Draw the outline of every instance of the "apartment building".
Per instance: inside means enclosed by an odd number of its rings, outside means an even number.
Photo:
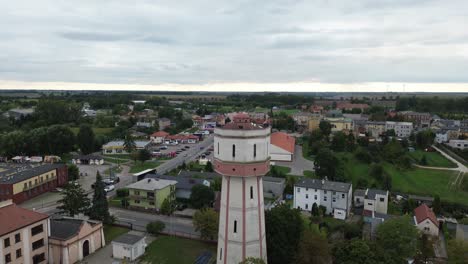
[[[4,264],[13,263],[33,264],[48,263],[48,237],[50,234],[49,219],[48,215],[36,212],[19,207],[13,204],[11,200],[0,202],[0,263]]]
[[[393,130],[395,131],[395,135],[398,137],[402,138],[406,138],[410,136],[413,130],[413,124],[410,122],[400,122],[386,121],[385,124],[385,129],[386,131],[394,129]]]
[[[313,179],[306,178],[297,182],[294,187],[294,207],[302,210],[311,211],[314,203],[315,203],[319,206],[326,206],[326,214],[331,214],[338,219],[344,219],[348,216],[352,206],[352,184],[350,183],[337,182],[325,180]]]

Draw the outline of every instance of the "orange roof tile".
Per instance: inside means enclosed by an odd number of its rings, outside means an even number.
[[[294,153],[295,145],[295,138],[285,133],[281,132],[276,132],[271,134],[271,144],[272,144],[289,152]]]
[[[439,224],[435,215],[432,210],[425,204],[423,204],[418,207],[414,209],[414,214],[416,218],[417,224],[418,224],[427,219],[428,217],[438,228]]]
[[[12,204],[4,207],[0,208],[0,236],[2,236],[9,233],[37,222],[48,218],[48,215],[29,210],[19,207],[14,204]]]

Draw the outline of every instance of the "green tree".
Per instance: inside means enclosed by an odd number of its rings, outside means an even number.
[[[403,263],[406,259],[414,256],[416,252],[417,247],[418,231],[414,225],[410,216],[405,216],[387,220],[378,226],[376,234],[376,244],[383,252],[383,256],[387,263]]]
[[[347,140],[346,135],[342,132],[340,131],[335,133],[334,132],[332,140],[331,145],[332,150],[337,151],[337,152],[344,151],[346,146]]]
[[[108,203],[105,190],[104,189],[105,185],[99,172],[99,170],[96,175],[96,180],[94,184],[94,192],[92,200],[92,205],[89,211],[89,217],[92,219],[101,221],[109,225],[112,221],[112,219],[109,212]]]
[[[386,160],[395,164],[398,159],[399,158],[403,156],[404,156],[404,150],[399,142],[394,138],[389,142],[389,143],[384,146],[383,150],[384,156]]]
[[[211,208],[203,208],[203,209],[196,211],[193,217],[193,224],[196,231],[200,232],[201,238],[204,239],[208,239],[212,240],[216,237],[218,233],[219,217],[218,213]]]
[[[155,221],[148,223],[146,226],[146,231],[151,234],[154,235],[160,234],[165,228],[165,224],[163,222],[159,221]]]
[[[151,155],[149,151],[145,149],[142,149],[138,151],[138,160],[141,161],[142,164],[146,161],[151,159]]]
[[[202,184],[197,184],[192,187],[191,192],[190,199],[191,203],[194,208],[198,209],[211,206],[211,205],[214,200],[214,192],[211,188],[206,186]]]
[[[319,209],[317,203],[314,202],[312,206],[311,215],[313,216],[317,216],[315,217],[319,216]]]
[[[447,248],[449,260],[448,261],[449,264],[457,264],[468,263],[468,253],[467,255],[468,249],[468,243],[466,242],[460,241],[453,239],[449,240],[448,239],[448,244]]]
[[[331,132],[331,127],[332,129],[330,122],[323,120],[319,122],[319,128],[321,132],[326,138],[327,139]]]
[[[161,205],[161,207],[160,212],[165,215],[171,215],[173,213],[174,207],[173,201],[170,199],[166,198]]]
[[[222,178],[220,177],[215,177],[211,183],[210,187],[216,192],[217,191],[221,191],[222,183]]]
[[[381,183],[383,179],[383,175],[384,171],[383,170],[383,166],[379,163],[372,163],[369,170],[369,176],[373,178],[378,182]]]
[[[434,251],[433,246],[430,240],[429,239],[427,234],[422,234],[419,242],[417,254],[415,258],[415,263],[417,263],[426,264],[429,259],[434,257]]]
[[[132,153],[136,148],[136,144],[130,132],[127,132],[124,139],[124,149],[127,151],[125,152]]]
[[[91,126],[88,124],[82,124],[79,129],[79,131],[77,135],[77,143],[79,147],[81,152],[86,155],[91,153],[95,151],[96,143],[95,135],[93,131]]]
[[[308,229],[305,229],[300,242],[298,251],[295,257],[294,263],[299,264],[331,263],[331,254],[328,241],[325,235],[315,233]]]
[[[353,133],[349,133],[347,136],[346,141],[346,151],[351,152],[353,152],[355,150],[356,146],[356,140]]]
[[[75,136],[68,126],[62,125],[52,125],[47,130],[47,142],[49,147],[49,151],[48,153],[57,155],[61,155],[72,151],[76,140]]]
[[[415,138],[416,142],[416,144],[419,148],[424,149],[428,147],[433,144],[435,136],[435,133],[431,130],[424,130],[417,133]]]
[[[89,210],[90,202],[85,192],[79,184],[67,184],[64,188],[62,195],[62,199],[58,201],[59,206],[56,208],[60,210],[60,214],[64,214],[72,217],[79,214],[85,213]]]
[[[428,163],[427,162],[426,155],[423,154],[423,155],[420,160],[419,164],[422,165],[427,165]]]
[[[73,164],[68,166],[68,180],[70,181],[74,181],[78,180],[79,176],[79,168],[75,165]]]
[[[442,212],[442,207],[440,197],[437,193],[434,197],[434,200],[432,206],[434,207],[432,208],[434,212],[436,215],[440,215]]]
[[[212,163],[209,161],[208,161],[205,166],[205,171],[209,172],[213,172],[214,171],[213,168]]]
[[[323,147],[318,153],[314,161],[314,167],[316,175],[322,178],[328,177],[329,180],[337,180],[341,179],[343,175],[342,176],[341,165],[339,159],[335,156],[333,152]]]
[[[344,241],[337,244],[335,246],[333,249],[333,254],[335,263],[360,264],[369,264],[378,263],[378,259],[377,261],[374,250],[371,245],[367,242],[360,239],[355,238],[350,241]]]
[[[301,212],[297,209],[291,209],[286,203],[273,208],[270,210],[265,212],[265,219],[268,261],[271,264],[284,264],[293,263],[294,259],[299,248],[299,243],[302,236],[304,227]]]
[[[359,160],[366,163],[370,163],[372,160],[372,158],[368,151],[364,148],[362,147],[358,147],[354,153],[354,156]]]
[[[390,174],[386,173],[385,172],[383,178],[382,187],[386,190],[387,190],[391,191],[392,189],[392,176]]]
[[[266,264],[264,260],[260,258],[249,257],[247,258],[243,261],[238,264]]]

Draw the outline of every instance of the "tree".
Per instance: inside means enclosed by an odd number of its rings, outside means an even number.
[[[151,155],[149,151],[145,149],[142,149],[138,151],[138,160],[140,160],[142,164],[146,161],[150,159],[151,159]]]
[[[295,255],[298,250],[300,240],[302,236],[304,227],[301,213],[298,209],[291,209],[287,204],[282,204],[271,209],[265,212],[265,219],[268,261],[271,264],[284,264],[293,263]]]
[[[76,140],[75,136],[68,126],[62,125],[51,125],[47,130],[47,141],[49,148],[48,153],[57,155],[61,155],[65,153],[68,153],[73,150],[74,145]]]
[[[414,256],[416,252],[418,235],[418,231],[412,223],[410,216],[404,216],[399,218],[389,219],[378,226],[376,234],[376,244],[383,252],[383,259],[393,261],[389,263],[403,263],[406,259]]]
[[[304,233],[300,242],[298,251],[295,257],[294,263],[301,264],[322,264],[331,263],[331,257],[330,250],[326,236],[312,232],[311,230],[305,229]]]
[[[448,244],[447,249],[448,253],[449,261],[450,264],[455,264],[468,263],[468,254],[465,253],[468,252],[468,243],[466,242],[460,241],[453,239],[450,240],[448,240]]]
[[[56,208],[60,210],[60,214],[65,214],[71,217],[79,214],[83,214],[87,212],[90,204],[90,202],[85,192],[79,184],[67,184],[64,188],[62,195],[62,199],[58,201],[59,206]]]
[[[395,164],[398,159],[399,158],[403,156],[404,156],[404,150],[399,142],[394,138],[389,142],[389,143],[384,146],[383,150],[384,156],[386,160]]]
[[[222,178],[220,177],[215,177],[211,183],[210,187],[216,192],[217,191],[221,191],[222,183]]]
[[[136,148],[136,144],[129,130],[125,136],[124,141],[124,149],[127,151],[125,152],[132,153]]]
[[[404,213],[411,214],[413,213],[413,211],[417,206],[416,202],[412,199],[408,199],[403,202],[403,204],[402,208]]]
[[[436,215],[440,215],[442,212],[442,207],[440,197],[437,193],[434,197],[434,200],[432,206],[434,207],[432,208],[434,212]]]
[[[333,249],[333,254],[335,263],[360,264],[368,264],[379,263],[375,255],[374,250],[371,245],[367,242],[360,239],[355,238],[350,241],[344,241],[336,245]]]
[[[342,132],[340,131],[335,133],[334,132],[332,140],[331,145],[332,150],[337,151],[337,152],[344,151],[346,146],[347,140],[346,135]]]
[[[313,216],[317,216],[315,217],[319,216],[319,209],[317,203],[314,202],[312,206],[311,215]]]
[[[78,180],[79,176],[79,168],[75,165],[73,164],[68,166],[68,180],[70,181],[74,181]]]
[[[94,192],[92,200],[92,205],[89,211],[89,217],[92,219],[101,221],[107,224],[111,223],[111,217],[109,212],[108,203],[105,190],[104,189],[105,185],[99,172],[99,170],[96,175],[96,180],[94,184]]]
[[[203,209],[196,211],[193,217],[193,224],[196,231],[200,232],[200,234],[202,239],[208,239],[213,240],[217,236],[218,232],[219,217],[218,213],[211,208],[203,208]]]
[[[249,257],[247,258],[243,261],[238,264],[266,264],[264,260],[260,258]]]
[[[372,158],[368,151],[364,148],[362,147],[358,147],[355,152],[354,155],[357,159],[361,161],[366,163],[370,163],[372,160]]]
[[[419,164],[422,165],[427,165],[428,164],[427,161],[426,156],[424,153],[420,160]]]
[[[432,130],[424,130],[417,133],[415,139],[416,144],[419,148],[424,149],[430,146],[434,142],[435,134]]]
[[[164,229],[165,228],[165,224],[163,222],[159,221],[153,221],[155,222],[151,222],[146,225],[146,231],[151,234],[154,235],[160,234]]]
[[[328,177],[329,180],[337,180],[342,178],[342,171],[340,170],[341,166],[340,162],[333,152],[323,147],[318,153],[314,161],[314,166],[316,175],[322,178]]]
[[[214,171],[213,168],[212,163],[209,161],[208,161],[205,166],[205,171],[209,172],[213,172]]]
[[[323,120],[319,122],[319,128],[322,134],[328,139],[329,134],[330,136],[331,130],[331,126],[330,122]]]
[[[356,146],[356,141],[353,133],[349,133],[346,139],[346,150],[349,152],[353,152],[355,150]]]
[[[382,187],[386,190],[387,190],[391,191],[392,189],[392,176],[390,174],[386,173],[385,173],[383,177]]]
[[[383,166],[379,163],[372,163],[369,170],[369,176],[373,178],[378,182],[381,183],[383,179],[383,175],[384,171],[383,170]]]
[[[422,234],[419,242],[417,255],[416,255],[415,259],[415,263],[427,263],[428,259],[434,257],[434,250],[431,242],[429,239],[427,234]]]
[[[210,188],[202,184],[197,184],[192,187],[191,192],[190,199],[191,203],[194,208],[198,209],[211,206],[211,205],[214,200],[214,191]]]
[[[174,210],[174,208],[172,200],[168,198],[166,198],[161,205],[161,209],[160,210],[162,214],[167,215],[171,215]]]
[[[96,144],[95,143],[95,135],[93,131],[91,126],[88,124],[82,124],[79,129],[79,131],[77,135],[77,143],[79,147],[81,152],[86,155],[91,153],[95,151]]]

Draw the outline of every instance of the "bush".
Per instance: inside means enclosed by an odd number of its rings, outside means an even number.
[[[357,159],[361,161],[366,163],[370,163],[372,159],[371,155],[369,153],[366,149],[360,147],[360,148],[357,149],[354,154]]]
[[[159,221],[155,221],[147,224],[146,229],[147,232],[153,235],[156,235],[160,233],[164,230],[165,226],[165,225],[163,222]]]
[[[117,189],[116,192],[116,196],[120,198],[126,197],[129,196],[129,190],[125,188],[120,188],[122,189]]]

